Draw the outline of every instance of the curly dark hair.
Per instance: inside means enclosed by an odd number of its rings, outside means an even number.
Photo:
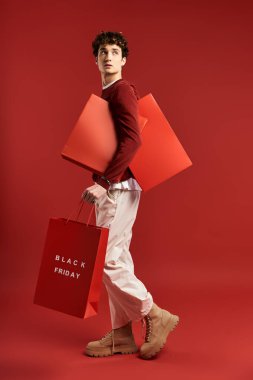
[[[93,54],[96,58],[97,56],[100,45],[109,44],[114,44],[118,45],[121,49],[122,53],[122,58],[127,57],[129,53],[129,50],[127,45],[128,43],[126,39],[123,35],[122,32],[102,31],[95,37],[95,38],[93,42],[92,41]]]

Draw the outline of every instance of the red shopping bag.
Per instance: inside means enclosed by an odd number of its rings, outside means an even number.
[[[133,174],[143,191],[147,191],[174,176],[192,165],[192,162],[151,93],[137,100],[140,118],[139,121],[142,143],[129,165]],[[117,143],[114,127],[114,123],[109,110],[109,103],[105,100],[93,94],[92,93],[79,119],[61,153],[62,157],[98,174],[103,173],[107,167],[115,151]]]
[[[109,103],[104,99],[93,94],[92,93],[84,107],[80,116],[68,138],[61,153],[62,157],[93,172],[101,174],[105,171],[115,152],[117,147],[117,138],[113,120],[109,108]],[[140,132],[144,127],[147,119],[140,115],[139,116],[139,122]]]
[[[158,185],[184,170],[192,165],[192,162],[169,123],[156,101],[151,93],[150,93],[139,100],[139,112],[147,118],[147,122],[142,132],[142,144],[137,151],[129,166],[136,179],[144,192]]]
[[[34,303],[51,309],[82,318],[87,318],[96,315],[98,311],[98,303],[100,295],[105,257],[109,232],[109,228],[91,225],[74,220],[62,218],[50,218],[46,238],[40,269],[34,299]],[[78,217],[82,209],[83,201],[81,201]],[[89,216],[88,223],[93,210],[93,206]]]

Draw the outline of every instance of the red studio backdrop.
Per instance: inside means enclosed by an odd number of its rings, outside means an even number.
[[[0,151],[1,163],[1,338],[0,379],[78,379],[86,376],[113,378],[119,370],[124,379],[139,373],[148,377],[183,379],[250,379],[252,374],[252,269],[253,261],[252,222],[253,203],[252,190],[252,143],[253,139],[252,76],[253,56],[252,3],[244,1],[166,1],[160,0],[108,3],[100,1],[34,1],[2,0],[0,6],[1,50],[1,147]],[[84,348],[89,341],[98,339],[111,329],[107,295],[103,286],[97,316],[86,319],[78,318],[33,304],[33,300],[49,218],[53,217],[66,218],[77,209],[82,191],[93,184],[90,172],[61,158],[61,151],[86,102],[91,94],[101,95],[101,78],[90,43],[101,30],[121,31],[129,41],[129,55],[121,75],[136,85],[141,97],[151,92],[191,160],[193,165],[142,195],[130,247],[137,277],[146,285],[158,305],[180,316],[180,324],[168,339],[166,346],[157,358],[147,364],[135,355],[117,355],[97,361],[83,355]],[[133,323],[137,343],[143,343],[139,323]],[[86,222],[91,206],[86,202],[81,218]]]

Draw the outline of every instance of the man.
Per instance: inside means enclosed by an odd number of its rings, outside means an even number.
[[[132,227],[136,217],[142,189],[128,166],[142,142],[138,122],[138,101],[139,97],[135,86],[122,78],[122,69],[125,64],[128,53],[127,41],[122,33],[101,31],[92,43],[93,51],[101,76],[103,89],[101,97],[109,102],[109,108],[113,118],[118,142],[117,150],[102,177],[93,172],[92,178],[95,184],[85,189],[81,198],[90,203],[95,202],[96,225],[110,228],[104,268],[103,281],[108,292],[112,329],[99,340],[88,343],[85,351],[87,355],[96,357],[113,355],[115,353],[134,353],[138,351],[132,331],[132,320],[141,321],[146,327],[145,341],[140,349],[140,358],[148,359],[156,355],[164,345],[168,335],[178,323],[179,317],[159,307],[153,302],[153,298],[144,285],[134,274],[134,264],[129,249],[132,233]]]

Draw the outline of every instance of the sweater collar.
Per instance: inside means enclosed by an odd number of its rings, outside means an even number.
[[[118,79],[110,83],[105,86],[102,87],[102,90],[104,90],[108,88],[114,84],[115,83],[119,81],[123,80],[123,78],[119,78],[121,79]]]

